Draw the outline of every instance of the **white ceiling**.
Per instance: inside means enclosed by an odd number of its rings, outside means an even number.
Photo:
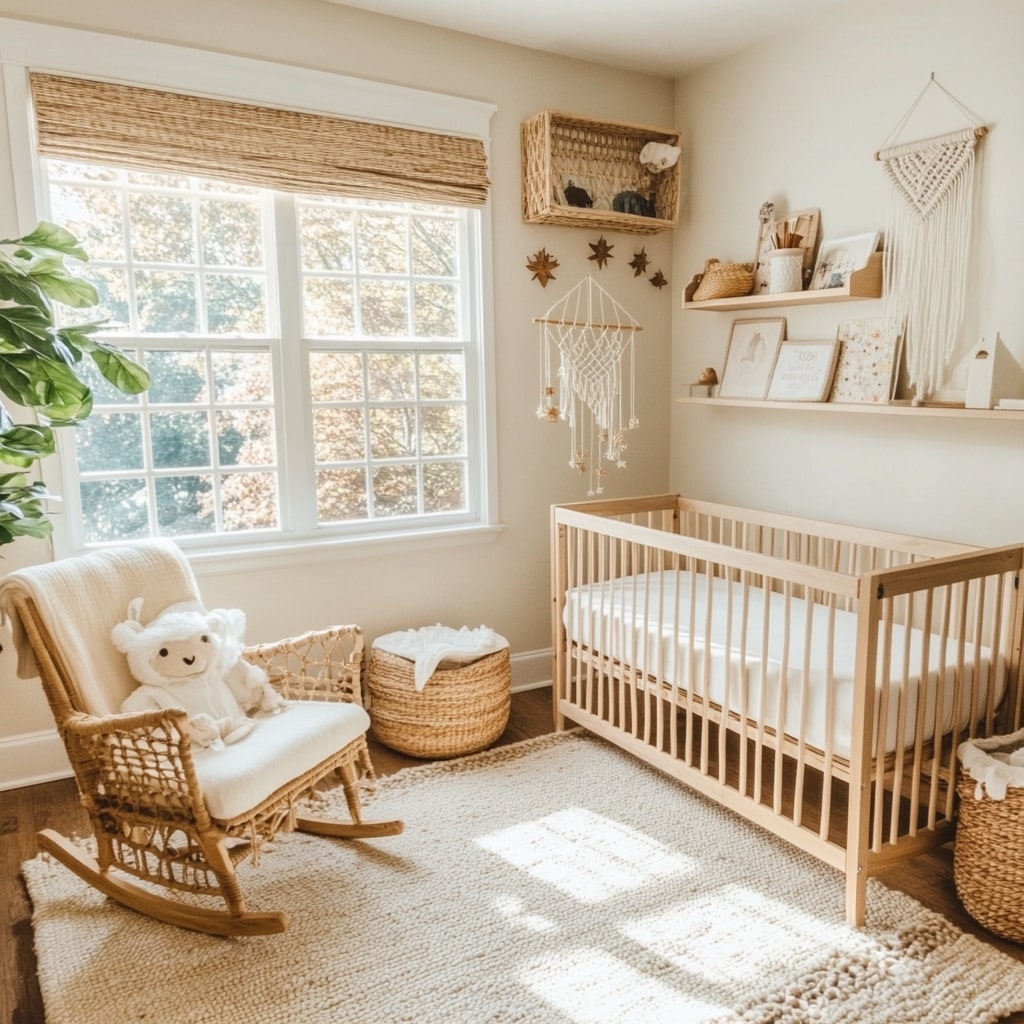
[[[641,0],[483,0],[329,0],[343,5],[629,70],[676,77],[744,49],[762,39],[792,31],[827,9],[854,0]]]

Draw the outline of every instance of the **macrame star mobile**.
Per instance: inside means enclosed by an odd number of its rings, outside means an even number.
[[[608,259],[615,258],[610,254],[615,244],[609,244],[602,235],[596,243],[588,243],[592,250],[592,254],[587,260],[596,261],[599,268],[603,268]]]
[[[646,254],[644,246],[640,252],[635,254],[629,265],[634,271],[634,276],[638,277],[646,271],[650,261]]]
[[[662,288],[668,284],[668,281],[660,269],[649,279],[651,284],[660,290]]]
[[[635,335],[643,328],[589,275],[536,321],[540,329],[541,399],[535,415],[550,422],[567,421],[570,429],[568,466],[581,475],[589,471],[589,495],[602,494],[609,462],[619,469],[625,469],[626,431],[639,425],[635,413]]]
[[[543,248],[531,256],[530,261],[526,264],[526,268],[534,273],[531,280],[538,280],[542,287],[546,287],[547,282],[555,277],[553,271],[560,263]]]

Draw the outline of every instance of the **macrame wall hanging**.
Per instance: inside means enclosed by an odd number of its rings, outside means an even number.
[[[635,336],[643,327],[588,275],[535,322],[540,326],[541,398],[537,411],[538,417],[552,422],[567,421],[570,429],[570,467],[580,474],[589,473],[589,495],[601,494],[609,464],[619,469],[625,468],[626,431],[639,425],[635,413]]]
[[[876,155],[882,164],[891,186],[883,256],[886,291],[883,314],[897,332],[902,325],[909,381],[918,400],[924,400],[940,387],[954,351],[962,316],[967,277],[973,210],[973,185],[976,144],[989,130],[970,112],[932,77]],[[971,126],[948,134],[902,144],[894,144],[918,104],[930,87],[937,87],[967,118]]]

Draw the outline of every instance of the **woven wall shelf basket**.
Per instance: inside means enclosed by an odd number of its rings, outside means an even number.
[[[414,683],[414,663],[408,659],[377,648],[372,648],[367,683],[373,734],[386,746],[409,755],[424,758],[450,758],[483,750],[499,738],[507,725],[511,704],[511,675],[509,649],[505,648],[468,663],[442,662],[422,691],[416,691]]]
[[[745,296],[751,292],[754,282],[754,268],[752,263],[723,263],[714,257],[705,261],[705,268],[695,292],[692,297],[692,301],[698,301]]]
[[[611,122],[555,110],[545,110],[521,123],[523,221],[527,222],[579,227],[594,230],[612,230],[651,235],[675,227],[679,217],[681,160],[664,170],[652,174],[638,160],[645,145],[651,141],[678,148],[681,134],[675,130],[628,122]],[[614,205],[616,194],[633,191],[653,202],[653,216],[617,211]],[[583,190],[593,205],[589,206],[569,205],[565,190],[572,183]]]
[[[1024,731],[1007,736],[965,742],[959,749],[965,765],[956,784],[959,804],[954,850],[954,880],[957,893],[964,907],[975,920],[993,933],[1016,942],[1024,942],[1024,788],[1021,784],[1024,768],[1019,767],[1006,773],[1012,778],[1001,800],[989,795],[990,785],[980,786],[978,779],[984,775],[987,760],[990,771],[996,756],[1024,748]],[[1017,775],[1017,786],[1012,780]]]

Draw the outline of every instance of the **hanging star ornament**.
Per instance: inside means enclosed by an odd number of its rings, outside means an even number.
[[[640,252],[635,254],[629,264],[634,270],[634,276],[638,277],[646,271],[650,261],[646,254],[644,246]]]
[[[615,244],[608,244],[605,239],[602,235],[596,243],[588,243],[593,252],[587,260],[596,261],[599,268],[603,268],[607,260],[614,257],[610,254]]]
[[[660,269],[649,280],[651,284],[660,290],[660,289],[668,284],[668,281]]]
[[[546,287],[547,282],[555,277],[553,271],[560,263],[543,248],[531,256],[530,261],[526,264],[526,268],[534,273],[531,280],[538,280],[542,287]]]

